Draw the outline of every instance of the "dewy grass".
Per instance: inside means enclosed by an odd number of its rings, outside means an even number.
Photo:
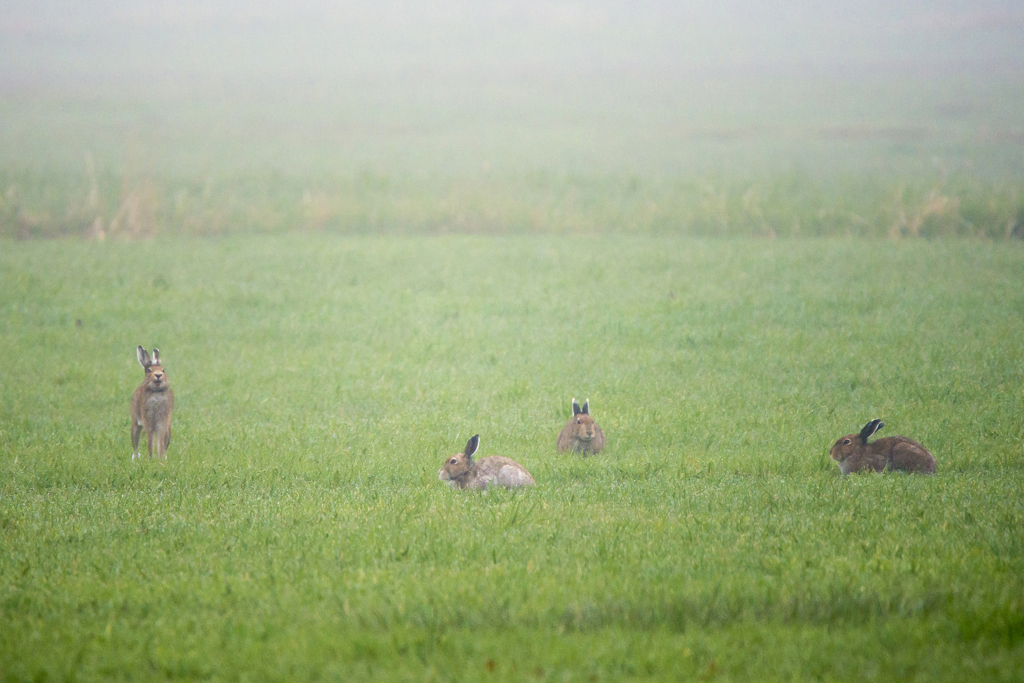
[[[99,679],[608,680],[692,678],[1019,680],[1024,674],[1024,453],[1022,449],[1024,252],[1018,244],[957,241],[714,241],[620,237],[416,237],[394,239],[287,236],[122,243],[3,242],[0,256],[0,677],[6,680]],[[874,416],[927,446],[938,458],[938,476],[839,476],[827,447]],[[127,401],[142,375],[134,348],[158,346],[177,395],[168,463],[131,462]],[[482,434],[481,453],[514,456],[539,483],[525,491],[455,492],[436,479],[437,468],[474,433]],[[591,458],[556,455],[555,440],[575,397],[586,400],[609,438],[606,452]]]

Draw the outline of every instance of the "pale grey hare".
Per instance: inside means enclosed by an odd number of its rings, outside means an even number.
[[[149,457],[153,457],[154,441],[156,446],[158,460],[165,460],[171,436],[171,426],[174,398],[167,375],[162,365],[157,347],[153,349],[152,357],[141,345],[137,349],[137,357],[145,372],[145,378],[142,384],[134,391],[131,402],[131,432],[133,452],[132,460],[141,458],[139,444],[141,433],[146,432]]]
[[[525,467],[510,458],[499,456],[490,456],[477,460],[472,459],[479,447],[480,435],[474,435],[469,439],[463,452],[449,456],[438,473],[439,480],[448,483],[452,488],[484,490],[494,486],[501,486],[512,488],[535,485],[535,481]]]
[[[572,403],[573,415],[560,432],[557,442],[558,452],[571,451],[585,455],[599,453],[605,447],[605,436],[603,431],[589,414],[589,398],[585,401],[582,408],[578,403],[574,397]]]

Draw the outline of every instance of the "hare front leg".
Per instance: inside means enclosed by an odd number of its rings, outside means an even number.
[[[163,461],[166,460],[166,453],[169,445],[171,433],[170,426],[164,432],[158,435],[157,451],[158,459]]]
[[[142,430],[142,426],[138,421],[133,419],[131,428],[132,448],[132,460],[140,459],[141,455],[139,449],[140,438]]]

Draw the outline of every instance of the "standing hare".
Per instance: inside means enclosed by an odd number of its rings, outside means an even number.
[[[513,488],[535,485],[535,481],[528,471],[519,463],[509,458],[501,456],[489,456],[474,462],[473,457],[479,446],[479,435],[475,435],[469,439],[463,452],[454,454],[448,458],[438,473],[439,480],[446,482],[453,488],[461,489],[470,488],[478,490],[486,490],[492,486],[498,485]]]
[[[142,431],[146,431],[149,457],[153,457],[154,440],[155,439],[158,459],[165,460],[171,434],[171,424],[173,408],[173,394],[159,356],[159,349],[153,348],[152,358],[143,347],[139,346],[137,350],[137,357],[145,372],[145,381],[134,391],[131,402],[131,432],[133,452],[132,460],[141,458],[139,443]]]
[[[922,474],[936,474],[936,462],[932,454],[919,443],[903,436],[894,436],[877,439],[869,444],[866,440],[885,425],[881,420],[875,419],[865,425],[859,434],[851,434],[838,439],[830,450],[831,457],[836,460],[843,475],[865,470],[874,471],[900,471]]]
[[[568,450],[585,455],[598,453],[605,447],[605,436],[603,431],[589,414],[589,399],[586,400],[581,408],[574,397],[572,403],[573,415],[563,428],[558,436],[557,447],[559,452],[564,452]]]

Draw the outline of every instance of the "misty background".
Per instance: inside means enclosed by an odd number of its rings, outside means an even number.
[[[793,172],[809,177],[912,179],[966,174],[983,182],[1020,183],[1024,143],[1024,6],[1005,0],[974,2],[617,2],[349,2],[334,6],[305,2],[114,2],[4,2],[0,11],[0,166],[6,173],[78,177],[121,177],[123,196],[128,176],[213,182],[239,176],[279,174],[297,185],[292,194],[316,192],[318,179],[368,175],[379,178],[541,178],[573,176],[611,178],[765,178]]]

